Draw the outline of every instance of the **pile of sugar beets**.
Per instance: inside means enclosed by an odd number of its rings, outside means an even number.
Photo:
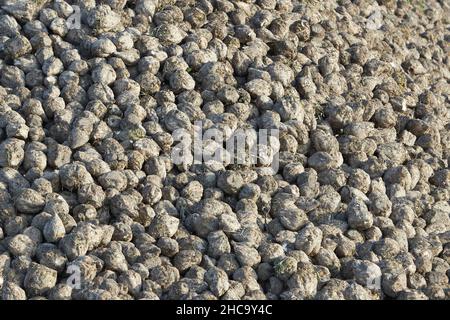
[[[450,2],[443,0],[102,0],[0,0],[0,299],[429,299],[450,299],[450,253]],[[192,134],[197,122],[203,128],[227,131],[226,139],[237,129],[274,129],[279,131],[278,142],[267,146],[280,164],[272,175],[264,165],[234,160],[176,164],[170,156],[178,143],[172,134],[180,128]],[[221,144],[207,138],[201,143],[213,150]]]

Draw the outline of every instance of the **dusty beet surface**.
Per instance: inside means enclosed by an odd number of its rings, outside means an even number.
[[[130,0],[78,1],[0,0],[0,299],[449,299],[450,227],[450,45],[450,9],[448,1],[424,0],[335,1],[295,0]],[[279,129],[279,143],[266,147],[278,157],[279,167],[275,175],[269,174],[264,165],[224,163],[175,164],[170,156],[176,145],[173,133],[180,129],[192,132],[199,120],[203,129]],[[206,140],[206,148],[215,149],[214,141]]]

